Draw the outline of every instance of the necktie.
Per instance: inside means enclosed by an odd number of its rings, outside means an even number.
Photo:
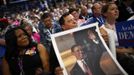
[[[92,75],[92,73],[90,69],[87,64],[83,61],[82,61],[85,72],[87,75]]]

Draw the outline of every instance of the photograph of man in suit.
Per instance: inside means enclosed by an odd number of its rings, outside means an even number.
[[[71,49],[72,54],[77,58],[75,59],[77,59],[75,64],[74,65],[74,66],[70,72],[71,75],[95,75],[92,73],[92,69],[91,71],[89,61],[88,62],[85,60],[84,59],[83,51],[82,50],[82,46],[80,45],[73,45]]]
[[[88,29],[86,30],[74,33],[75,42],[78,44],[82,45],[83,47],[83,49],[84,59],[88,61],[89,63],[90,61],[90,68],[92,69],[93,75],[105,75],[105,74],[101,68],[100,65],[100,59],[103,53],[106,52],[107,52],[107,51],[100,38],[95,30],[95,28],[91,28],[93,29]]]

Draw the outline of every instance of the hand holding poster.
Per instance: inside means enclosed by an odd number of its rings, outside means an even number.
[[[126,47],[124,46],[130,47],[134,47],[134,20],[129,20],[131,21],[127,21],[121,22],[116,24],[116,29],[118,38],[119,46],[123,46]]]
[[[113,56],[109,49],[106,45],[100,34],[99,29],[96,23],[94,24],[93,24],[85,26],[78,28],[71,29],[66,31],[54,34],[51,36],[53,45],[58,59],[61,67],[63,68],[64,75],[88,75],[86,74],[95,75],[127,75],[127,74],[117,61]],[[84,64],[89,67],[87,67],[85,68]]]

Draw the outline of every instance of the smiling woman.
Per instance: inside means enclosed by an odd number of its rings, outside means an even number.
[[[8,31],[7,32],[5,36],[6,43],[7,47],[7,52],[6,50],[5,58],[3,60],[3,75],[21,75],[19,74],[24,75],[38,75],[44,73],[44,72],[48,74],[50,73],[49,68],[49,57],[47,51],[43,45],[41,44],[39,44],[33,43],[30,37],[27,32],[23,29],[19,27],[15,28],[14,28]]]

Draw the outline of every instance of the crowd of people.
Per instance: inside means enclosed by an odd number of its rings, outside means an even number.
[[[63,70],[60,66],[55,54],[54,49],[52,44],[51,35],[56,33],[71,29],[78,27],[89,25],[92,23],[98,22],[99,27],[103,38],[110,49],[113,55],[129,75],[133,75],[134,73],[134,60],[133,56],[134,52],[134,48],[126,47],[119,47],[118,41],[117,38],[116,29],[115,27],[116,23],[123,21],[127,21],[130,17],[134,15],[134,1],[132,0],[121,0],[119,3],[118,0],[107,0],[104,2],[100,0],[93,3],[75,4],[75,3],[71,5],[66,4],[57,6],[58,7],[52,7],[48,9],[44,10],[40,10],[39,8],[27,11],[10,13],[9,11],[8,13],[0,12],[0,19],[0,75],[63,75]],[[78,46],[76,45],[76,47],[80,47]]]

